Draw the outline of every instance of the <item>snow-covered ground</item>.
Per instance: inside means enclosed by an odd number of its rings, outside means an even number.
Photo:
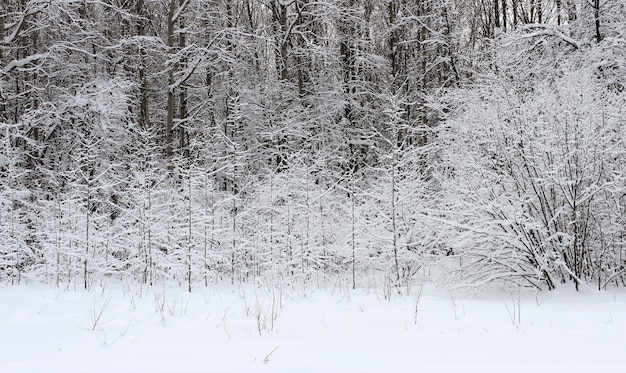
[[[382,292],[359,290],[299,290],[290,288],[219,286],[195,289],[191,294],[179,288],[128,288],[121,285],[110,285],[90,292],[62,290],[44,287],[0,286],[0,372],[56,373],[89,372],[117,373],[124,372],[401,372],[604,372],[626,372],[626,292],[582,292],[564,291],[537,294],[531,293],[489,292],[473,298],[434,289],[413,289],[412,295],[394,295],[390,302],[384,299]]]

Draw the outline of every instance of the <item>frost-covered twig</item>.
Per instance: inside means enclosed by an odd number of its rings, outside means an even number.
[[[91,317],[92,325],[91,330],[96,330],[97,327],[106,323],[110,321],[110,320],[105,321],[101,321],[103,315],[111,300],[111,296],[109,295],[104,302],[100,307],[96,307],[96,302],[94,296],[94,302],[92,312],[92,319]]]

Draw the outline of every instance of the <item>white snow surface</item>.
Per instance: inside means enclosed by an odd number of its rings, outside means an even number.
[[[63,290],[39,286],[0,286],[0,372],[93,373],[148,372],[152,373],[231,372],[479,372],[626,372],[626,291],[578,292],[564,290],[548,293],[521,292],[493,291],[470,297],[431,288],[413,289],[411,294],[394,294],[391,300],[385,300],[382,292],[343,288],[332,290],[282,288],[263,286],[232,286],[222,285],[195,289],[191,294],[178,287],[129,288],[120,284],[95,288],[90,291]]]

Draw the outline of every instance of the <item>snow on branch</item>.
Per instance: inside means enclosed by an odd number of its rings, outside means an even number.
[[[179,6],[176,12],[173,16],[171,22],[177,22],[179,17],[185,10],[189,3],[189,0],[185,0],[183,4]]]
[[[580,49],[584,45],[579,41],[574,39],[566,35],[559,30],[557,26],[546,24],[528,24],[521,27],[521,29],[529,32],[523,35],[524,38],[533,38],[545,36],[551,36],[560,39],[570,45],[576,49]]]
[[[43,2],[35,1],[30,1],[26,6],[26,10],[22,14],[20,18],[16,23],[13,29],[12,33],[6,36],[0,41],[0,45],[8,46],[12,43],[17,39],[19,34],[22,30],[25,24],[26,24],[27,18],[40,12],[44,10],[48,6],[49,2],[45,1]]]
[[[33,55],[17,60],[13,60],[6,65],[2,71],[3,74],[7,74],[14,69],[18,68],[23,68],[28,65],[34,62],[44,58],[48,55],[44,53],[45,54],[37,54]]]

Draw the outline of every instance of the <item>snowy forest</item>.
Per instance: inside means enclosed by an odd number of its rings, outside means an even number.
[[[174,281],[189,289],[217,282],[253,282],[261,279],[314,284],[341,281],[353,288],[374,283],[390,289],[418,280],[477,288],[499,283],[548,290],[559,287],[607,289],[626,285],[626,1],[616,0],[2,0],[0,12],[0,283],[39,282],[61,287],[87,289],[110,277],[148,285]]]

